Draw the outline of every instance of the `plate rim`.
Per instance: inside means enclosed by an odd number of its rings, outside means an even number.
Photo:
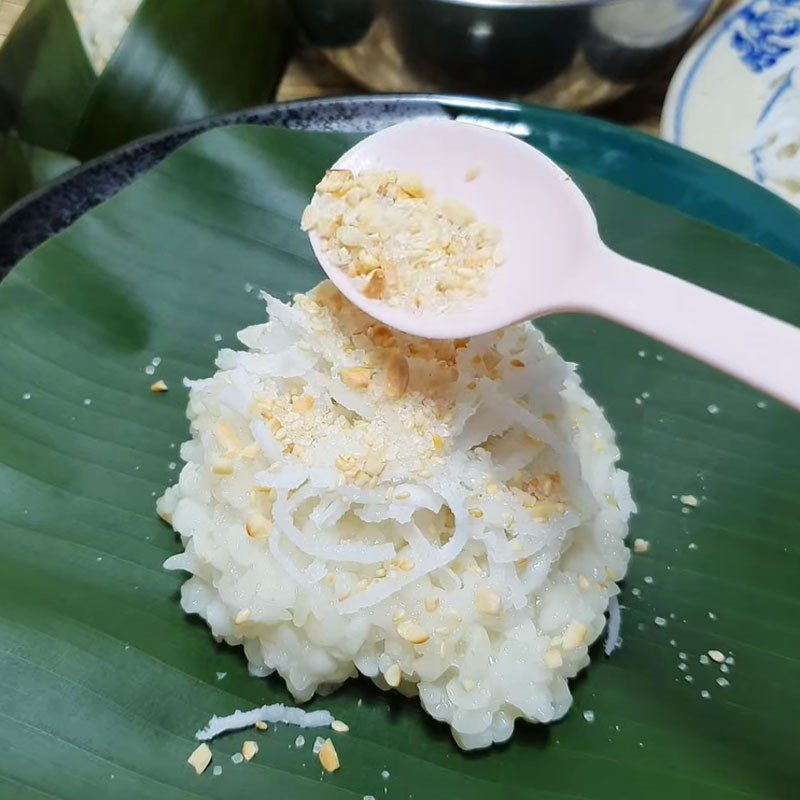
[[[599,131],[623,145],[631,145],[688,167],[695,166],[704,172],[727,182],[731,187],[755,193],[760,202],[782,214],[798,212],[792,204],[734,171],[703,156],[647,133],[598,118],[550,107],[477,97],[434,93],[372,93],[310,98],[266,104],[203,119],[138,138],[76,167],[55,180],[20,199],[0,215],[0,241],[5,229],[13,229],[19,218],[47,198],[95,173],[100,173],[127,159],[132,161],[154,144],[165,147],[164,155],[149,158],[148,163],[136,167],[134,173],[103,196],[91,197],[86,208],[66,219],[56,221],[55,229],[44,234],[40,239],[12,259],[0,250],[0,281],[29,253],[68,227],[88,210],[110,198],[187,141],[212,129],[241,124],[269,125],[264,116],[290,118],[294,115],[319,116],[322,111],[368,106],[376,119],[384,118],[389,110],[402,113],[404,107],[456,117],[468,109],[491,115],[498,125],[498,116],[522,122],[532,113],[542,124],[551,119],[567,120],[581,132]],[[781,256],[800,265],[800,249],[791,255],[775,250]],[[621,183],[621,187],[645,195],[641,188]],[[677,207],[673,201],[649,195],[658,202]],[[701,219],[720,227],[727,227],[718,221],[699,215]]]
[[[686,101],[696,75],[708,57],[715,44],[730,27],[743,9],[755,4],[759,0],[742,0],[732,7],[703,34],[684,55],[675,70],[669,84],[662,109],[659,127],[659,135],[662,140],[677,146],[681,146],[683,115]]]

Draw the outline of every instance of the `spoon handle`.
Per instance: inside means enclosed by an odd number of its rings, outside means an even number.
[[[596,259],[593,255],[583,275],[584,279],[577,309],[605,317],[662,341],[727,373],[793,407],[800,410],[800,329],[668,274],[628,259],[603,246]]]

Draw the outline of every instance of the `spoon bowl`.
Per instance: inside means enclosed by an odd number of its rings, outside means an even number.
[[[351,302],[379,321],[404,332],[427,338],[454,339],[487,333],[524,320],[558,312],[581,312],[603,316],[649,335],[733,375],[796,408],[800,408],[800,330],[668,274],[630,260],[610,250],[602,241],[591,205],[569,176],[545,155],[512,135],[473,124],[444,120],[421,119],[395,125],[362,140],[339,159],[333,168],[353,171],[392,170],[419,174],[437,198],[457,200],[471,210],[478,219],[500,229],[504,263],[488,276],[486,295],[474,298],[467,308],[443,312],[434,308],[410,309],[365,297],[348,275],[329,260],[315,231],[308,234],[316,256],[329,278]]]
[[[499,228],[505,261],[489,278],[488,293],[471,301],[468,308],[441,313],[431,310],[415,310],[366,298],[344,271],[330,264],[317,233],[309,232],[314,253],[330,279],[349,300],[376,319],[398,330],[428,338],[460,338],[486,333],[535,316],[562,310],[583,250],[599,242],[596,223],[591,206],[569,176],[544,154],[510,135],[473,124],[425,119],[396,124],[360,141],[334,164],[333,169],[346,169],[355,173],[373,170],[392,170],[419,174],[438,199],[456,199],[472,211],[479,220]],[[469,171],[478,171],[474,179],[466,180]]]

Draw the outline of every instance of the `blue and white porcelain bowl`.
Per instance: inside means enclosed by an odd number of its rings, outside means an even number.
[[[800,0],[744,0],[731,10],[696,43],[682,61],[672,80],[662,115],[661,134],[663,138],[714,160],[777,192],[795,204],[800,205]]]

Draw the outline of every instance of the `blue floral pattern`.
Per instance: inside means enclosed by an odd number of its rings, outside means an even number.
[[[732,24],[733,31],[731,43],[745,65],[754,72],[759,73],[773,66],[785,55],[792,50],[795,44],[800,44],[800,0],[756,0],[739,11],[734,18]]]

